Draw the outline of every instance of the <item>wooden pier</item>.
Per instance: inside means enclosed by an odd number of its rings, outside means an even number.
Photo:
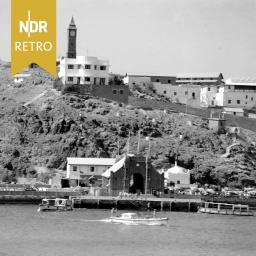
[[[197,212],[198,207],[201,203],[201,199],[189,199],[167,198],[145,198],[141,197],[135,198],[121,198],[117,197],[97,196],[71,196],[70,199],[72,200],[74,208],[79,208],[102,209],[110,209],[114,208],[120,210],[151,210],[155,209],[163,211],[176,211]]]

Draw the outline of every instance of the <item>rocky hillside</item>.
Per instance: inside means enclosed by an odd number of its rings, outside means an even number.
[[[160,110],[146,111],[142,109],[90,96],[64,95],[53,89],[54,78],[41,69],[35,70],[27,81],[20,85],[15,85],[12,81],[9,68],[2,65],[0,72],[0,119],[0,175],[3,180],[14,180],[19,176],[29,175],[43,179],[59,170],[66,170],[66,157],[76,156],[81,157],[115,157],[118,153],[118,143],[121,153],[129,152],[134,153],[138,150],[138,135],[141,130],[141,137],[139,151],[144,155],[148,152],[149,144],[145,137],[149,136],[151,140],[150,147],[150,156],[155,167],[159,169],[172,167],[174,160],[178,155],[178,164],[192,170],[192,178],[194,182],[222,185],[234,185],[239,186],[252,183],[256,180],[256,166],[255,147],[251,143],[256,140],[255,133],[243,130],[236,138],[231,134],[219,135],[209,130],[207,126],[207,119],[176,113],[166,113]],[[228,147],[235,143],[236,145]]]

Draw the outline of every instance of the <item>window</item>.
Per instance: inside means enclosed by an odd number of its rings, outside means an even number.
[[[74,69],[74,65],[68,65],[68,69]]]
[[[106,66],[100,66],[100,70],[106,70]]]
[[[253,97],[251,97],[251,101],[253,101]]]
[[[89,81],[90,83],[90,77],[85,77],[85,81]]]
[[[177,180],[177,184],[180,184],[180,182],[181,181]]]
[[[104,85],[105,83],[105,78],[100,78],[100,85]]]
[[[177,92],[174,92],[174,95],[177,95]]]
[[[124,90],[122,89],[120,89],[119,92],[120,94],[124,94]]]
[[[73,81],[73,77],[68,77],[68,81]]]
[[[192,96],[192,98],[195,99],[195,93],[193,91]]]
[[[233,112],[233,115],[236,115],[236,112]]]
[[[76,172],[77,170],[77,166],[73,166],[73,172]]]
[[[166,94],[166,91],[164,91],[164,94]]]
[[[210,87],[208,87],[208,91],[210,91]]]
[[[248,97],[248,95],[246,95],[246,100]]]
[[[168,80],[169,85],[171,82],[171,80]]]
[[[90,168],[90,172],[94,172],[95,171],[95,167],[91,166]]]
[[[220,122],[220,126],[224,125],[222,124],[224,123]]]
[[[91,69],[91,65],[85,65],[85,69]]]
[[[237,100],[237,104],[240,104],[240,100]]]
[[[231,100],[228,100],[228,104],[231,104]]]
[[[160,82],[160,80],[158,79],[156,79],[156,82]]]
[[[114,95],[117,94],[117,90],[115,89],[113,89],[113,93]]]
[[[94,65],[94,70],[97,70],[97,65]]]

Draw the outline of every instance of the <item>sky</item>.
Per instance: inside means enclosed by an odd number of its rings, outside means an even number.
[[[84,55],[95,56],[99,59],[110,61],[110,72],[124,74],[131,72],[175,75],[179,73],[200,73],[219,72],[223,74],[224,78],[256,78],[256,0],[57,0],[57,56],[65,56],[67,51],[67,29],[73,15],[77,28],[77,55]],[[10,61],[11,55],[10,48],[10,10],[11,0],[0,0],[0,59]]]

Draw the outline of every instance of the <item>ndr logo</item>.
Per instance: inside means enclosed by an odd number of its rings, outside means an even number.
[[[38,32],[40,33],[44,32],[47,33],[47,22],[45,21],[36,21],[30,20],[30,10],[28,10],[28,19],[25,23],[22,21],[20,21],[19,26],[19,32],[22,33],[23,31],[27,33],[28,35],[28,37],[30,37],[30,33],[34,33]]]

